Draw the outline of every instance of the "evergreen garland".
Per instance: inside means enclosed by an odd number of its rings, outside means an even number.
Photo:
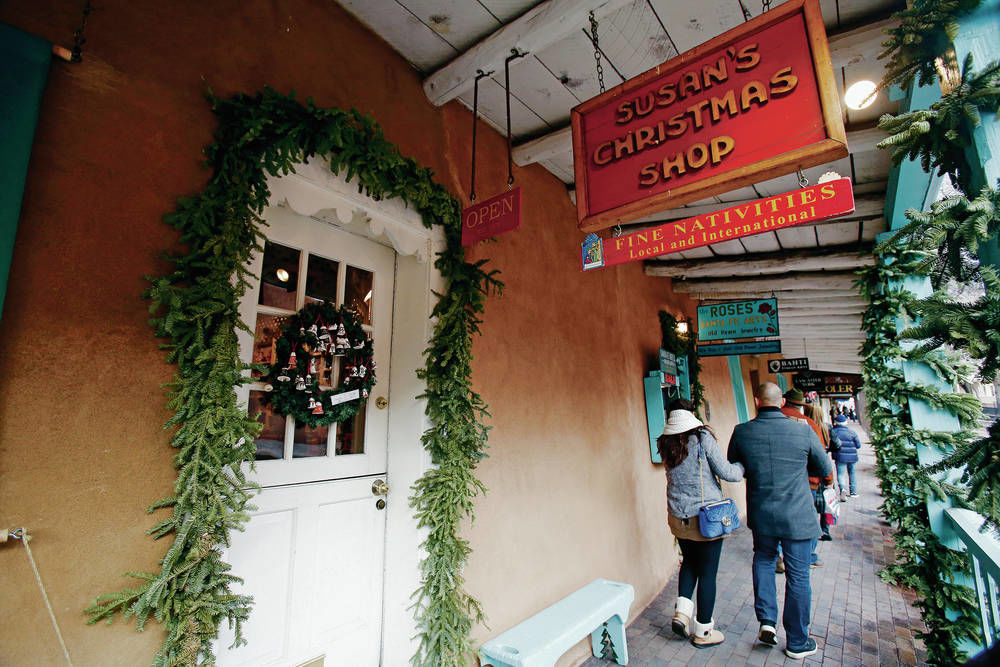
[[[938,59],[947,59],[952,42],[958,33],[958,18],[977,7],[982,0],[915,0],[909,8],[896,13],[893,17],[899,20],[899,24],[885,31],[890,36],[882,45],[884,50],[878,58],[888,60],[885,67],[886,73],[880,86],[883,89],[895,84],[908,89],[916,79],[920,85],[936,82],[938,73],[937,64]]]
[[[955,664],[963,659],[956,647],[961,639],[976,639],[978,608],[972,591],[957,582],[957,575],[967,573],[969,565],[965,554],[946,549],[931,529],[926,504],[927,500],[961,492],[920,469],[916,451],[916,442],[948,453],[968,434],[960,433],[932,433],[912,428],[908,400],[915,386],[905,382],[899,361],[903,354],[896,332],[896,319],[906,315],[914,300],[904,289],[890,286],[912,272],[922,259],[920,253],[903,253],[903,257],[890,265],[881,263],[860,271],[859,292],[870,302],[861,322],[867,337],[862,349],[864,385],[869,412],[871,440],[877,456],[876,472],[880,480],[883,503],[880,509],[885,519],[894,525],[895,562],[879,573],[884,581],[913,588],[919,596],[916,603],[929,630],[918,635],[927,645],[929,663],[941,665]],[[920,387],[921,398],[933,397],[933,388]],[[949,619],[949,610],[958,612],[957,620]]]
[[[672,315],[665,311],[659,311],[658,315],[660,320],[662,341],[661,346],[668,351],[678,356],[686,356],[688,361],[688,369],[693,407],[697,410],[701,407],[704,399],[704,387],[699,380],[701,366],[697,351],[697,343],[696,338],[690,330],[687,334],[681,334],[677,329],[678,320]]]
[[[909,222],[874,250],[882,262],[861,272],[860,291],[871,300],[862,323],[868,339],[863,347],[863,367],[879,476],[884,498],[882,513],[896,528],[897,561],[881,573],[885,580],[915,588],[921,596],[917,603],[929,631],[923,635],[932,664],[955,664],[963,658],[957,647],[961,640],[981,641],[976,621],[979,612],[973,592],[956,580],[969,569],[966,555],[944,547],[930,528],[926,501],[945,498],[958,507],[972,507],[996,527],[1000,514],[996,490],[1000,484],[1000,426],[993,424],[982,439],[973,435],[982,411],[976,398],[904,381],[900,363],[903,359],[925,363],[952,386],[968,377],[970,365],[987,382],[996,376],[1000,351],[998,282],[991,268],[981,266],[977,254],[981,245],[1000,231],[998,192],[987,184],[970,200],[980,169],[968,161],[974,130],[982,121],[981,111],[995,111],[1000,103],[1000,65],[993,63],[976,72],[971,56],[965,57],[959,82],[948,81],[943,98],[926,109],[880,119],[879,126],[891,135],[878,146],[892,149],[893,162],[917,159],[925,171],[949,177],[958,194],[934,203],[929,212],[906,211]],[[979,6],[979,0],[918,0],[896,16],[901,22],[890,34],[883,57],[890,56],[881,86],[930,84],[947,71],[961,16]],[[962,429],[955,433],[933,433],[913,428],[908,399],[920,400],[958,416]],[[936,292],[919,301],[895,285],[908,275],[929,275]],[[916,455],[916,443],[939,450],[945,458],[920,470]],[[900,317],[916,323],[896,335],[896,323]],[[973,302],[967,297],[986,287]]]
[[[420,376],[427,383],[427,413],[433,426],[421,438],[437,466],[416,483],[411,501],[421,527],[429,528],[415,610],[421,641],[414,665],[464,665],[471,647],[468,635],[472,622],[483,618],[479,604],[463,591],[461,571],[470,554],[468,544],[459,537],[460,522],[472,515],[474,496],[485,489],[472,473],[486,446],[485,403],[471,389],[471,343],[488,293],[503,289],[494,272],[484,270],[485,260],[470,264],[463,258],[459,202],[432,179],[432,173],[399,153],[373,121],[359,112],[319,108],[310,99],[304,104],[268,88],[254,96],[237,95],[227,100],[206,93],[220,125],[205,153],[212,174],[202,193],[178,200],[177,209],[164,219],[178,229],[185,252],[167,255],[174,271],[152,281],[147,291],[155,334],[169,340],[161,345],[179,369],[169,386],[169,407],[176,412],[165,426],[175,429],[171,444],[179,450],[174,459],[178,474],[173,494],[151,505],[148,512],[169,508],[172,514],[148,531],[156,538],[173,536],[158,573],[128,572],[141,583],[138,587],[98,597],[87,609],[89,622],[134,616],[141,631],[151,616],[166,627],[167,636],[153,663],[158,666],[212,663],[211,644],[224,620],[235,628],[236,645],[246,642],[241,630],[253,604],[250,597],[231,594],[231,585],[238,581],[221,557],[231,532],[244,526],[252,493],[240,465],[254,462],[254,439],[262,426],[236,400],[234,388],[249,381],[238,351],[236,329],[252,332],[238,317],[238,304],[249,285],[248,261],[253,251],[262,252],[261,216],[269,198],[266,175],[289,174],[297,163],[314,156],[328,158],[332,172],[342,174],[373,198],[400,197],[420,213],[426,226],[441,225],[448,245],[434,261],[449,287],[434,307],[435,326]]]

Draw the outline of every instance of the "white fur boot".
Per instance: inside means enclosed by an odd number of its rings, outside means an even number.
[[[725,639],[724,634],[720,631],[714,629],[714,619],[707,624],[703,624],[696,621],[694,627],[694,632],[691,639],[693,645],[698,648],[708,648],[722,643]]]
[[[694,615],[694,604],[692,600],[684,597],[678,597],[675,606],[675,613],[672,620],[672,630],[677,634],[686,638],[689,636],[691,619]]]

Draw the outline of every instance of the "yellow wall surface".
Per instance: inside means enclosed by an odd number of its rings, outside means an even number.
[[[155,570],[166,545],[143,534],[157,520],[142,511],[149,503],[169,493],[174,477],[162,385],[172,377],[149,327],[143,276],[167,271],[157,252],[176,246],[176,233],[161,221],[179,197],[197,192],[208,174],[198,162],[216,124],[203,96],[206,81],[221,96],[273,87],[328,106],[355,107],[373,116],[404,154],[433,169],[439,181],[466,204],[472,114],[455,102],[437,109],[425,99],[418,73],[332,1],[314,0],[143,3],[104,0],[88,20],[83,64],[53,63],[35,140],[0,335],[0,527],[25,525],[34,533],[33,550],[72,657],[80,665],[146,665],[163,639],[155,622],[141,635],[127,623],[86,628],[82,610],[96,595],[126,587],[125,570]],[[468,590],[482,601],[490,626],[473,629],[477,642],[500,632],[599,576],[629,582],[637,589],[633,617],[645,607],[670,579],[678,564],[666,523],[663,469],[649,462],[642,377],[655,366],[660,337],[657,310],[693,315],[694,303],[671,292],[668,279],[647,277],[639,263],[581,274],[575,212],[563,184],[539,166],[514,170],[524,203],[521,229],[470,250],[470,260],[488,258],[507,286],[502,298],[490,298],[474,354],[474,383],[492,411],[489,457],[478,470],[490,492],[476,501],[476,520],[464,529],[474,551],[466,572]],[[0,550],[0,663],[58,664],[62,657],[25,556],[9,545]],[[79,23],[79,1],[41,0],[0,5],[0,21],[65,45]],[[725,359],[702,362],[713,424],[724,447],[736,419]],[[482,198],[500,191],[507,179],[504,140],[483,125],[480,132],[478,191]],[[586,656],[582,643],[562,660],[568,664]]]

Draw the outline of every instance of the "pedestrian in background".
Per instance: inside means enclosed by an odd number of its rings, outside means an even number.
[[[835,424],[831,432],[840,440],[840,448],[833,455],[837,469],[837,476],[841,502],[846,501],[848,490],[845,486],[845,477],[849,478],[849,491],[851,497],[858,497],[855,472],[855,467],[858,460],[858,451],[860,447],[860,440],[851,428],[847,426],[847,417],[839,414],[835,419]]]
[[[832,436],[828,435],[824,441],[824,427],[805,414],[808,406],[805,402],[803,393],[797,389],[791,389],[784,394],[785,404],[781,409],[782,414],[794,420],[806,422],[819,438],[824,451],[828,451]],[[825,486],[833,486],[834,478],[830,465],[831,474],[825,478],[814,469],[810,471],[809,484],[813,494],[814,506],[817,512],[821,533],[818,539],[822,541],[830,541],[832,538],[823,508],[823,490]],[[822,566],[814,544],[811,559],[811,567],[817,567]]]
[[[699,509],[702,505],[720,500],[724,497],[717,476],[734,483],[743,479],[744,471],[742,464],[728,462],[721,452],[711,429],[697,418],[689,401],[681,399],[674,403],[663,433],[656,443],[666,468],[668,509],[668,525],[679,542],[682,558],[678,579],[678,593],[672,625],[673,632],[685,637],[691,636],[692,644],[701,649],[721,644],[725,638],[723,633],[715,628],[713,615],[716,595],[716,579],[723,543],[722,536],[710,539],[703,537],[699,527]],[[697,587],[697,615],[693,603]],[[693,634],[690,629],[692,616],[695,620]]]
[[[832,465],[815,432],[805,423],[787,418],[780,410],[785,401],[777,384],[765,382],[758,387],[755,398],[758,409],[758,417],[735,427],[728,451],[729,460],[744,465],[747,482],[748,524],[752,532],[754,551],[752,569],[756,616],[760,624],[758,640],[767,646],[776,646],[777,596],[774,570],[780,545],[783,549],[786,572],[786,586],[782,621],[786,634],[785,654],[794,659],[802,659],[817,652],[817,644],[808,634],[811,607],[810,554],[820,531],[815,515],[814,498],[810,491],[808,478],[810,466],[822,476],[832,476]]]

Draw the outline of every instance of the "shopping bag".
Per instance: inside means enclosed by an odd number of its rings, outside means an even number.
[[[838,493],[832,488],[826,488],[823,492],[825,518],[828,525],[835,525],[839,516],[840,508],[840,503]]]

